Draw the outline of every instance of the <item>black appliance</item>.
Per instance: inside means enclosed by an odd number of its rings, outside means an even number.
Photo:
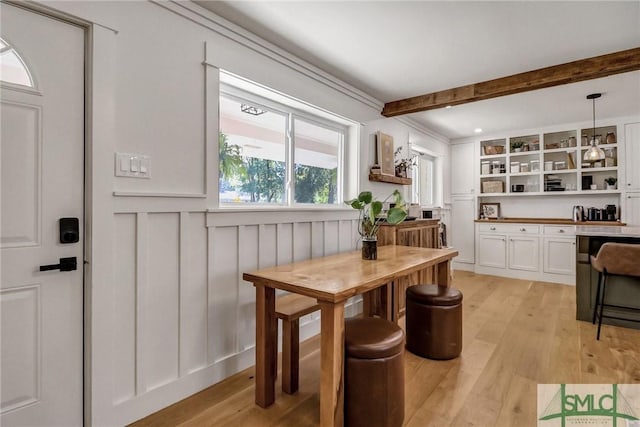
[[[603,219],[603,220],[610,221],[616,221],[617,219],[617,206],[615,205],[605,205],[605,210],[604,208],[605,213]]]
[[[591,207],[587,209],[587,217],[588,221],[601,221],[602,219],[602,212],[599,208]]]

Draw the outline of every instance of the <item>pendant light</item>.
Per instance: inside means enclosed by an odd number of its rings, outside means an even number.
[[[600,161],[605,159],[605,154],[603,150],[597,146],[597,142],[595,136],[595,100],[600,97],[601,97],[601,93],[595,93],[593,94],[589,94],[586,98],[593,101],[593,128],[591,140],[591,145],[585,153],[583,158],[584,162],[592,163],[593,162]]]

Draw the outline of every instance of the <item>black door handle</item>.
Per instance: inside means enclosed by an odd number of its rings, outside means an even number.
[[[59,259],[59,264],[43,265],[40,266],[40,271],[58,270],[63,271],[72,271],[77,270],[77,257],[68,257]]]

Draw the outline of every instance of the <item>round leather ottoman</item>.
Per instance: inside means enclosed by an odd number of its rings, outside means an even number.
[[[404,331],[395,324],[380,318],[358,318],[345,320],[345,399],[344,404],[345,426],[352,427],[360,426],[373,427],[401,427],[404,420]]]
[[[427,358],[443,360],[455,358],[460,355],[462,348],[462,293],[456,288],[433,285],[416,285],[406,289],[406,319],[407,349],[414,354]]]

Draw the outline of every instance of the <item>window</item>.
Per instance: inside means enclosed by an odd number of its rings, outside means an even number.
[[[343,156],[347,127],[339,122],[333,122],[322,116],[299,110],[287,105],[225,85],[221,91],[220,102],[219,155],[219,199],[222,206],[239,206],[252,204],[289,206],[294,204],[323,205],[339,205],[342,200],[342,190]]]
[[[411,202],[419,204],[422,206],[433,206],[437,205],[436,188],[437,190],[436,179],[436,158],[423,152],[412,150],[412,155],[417,155],[416,167],[412,168],[412,181]]]
[[[18,53],[4,40],[0,38],[0,79],[4,82],[30,87],[34,87],[33,80],[24,62]]]

